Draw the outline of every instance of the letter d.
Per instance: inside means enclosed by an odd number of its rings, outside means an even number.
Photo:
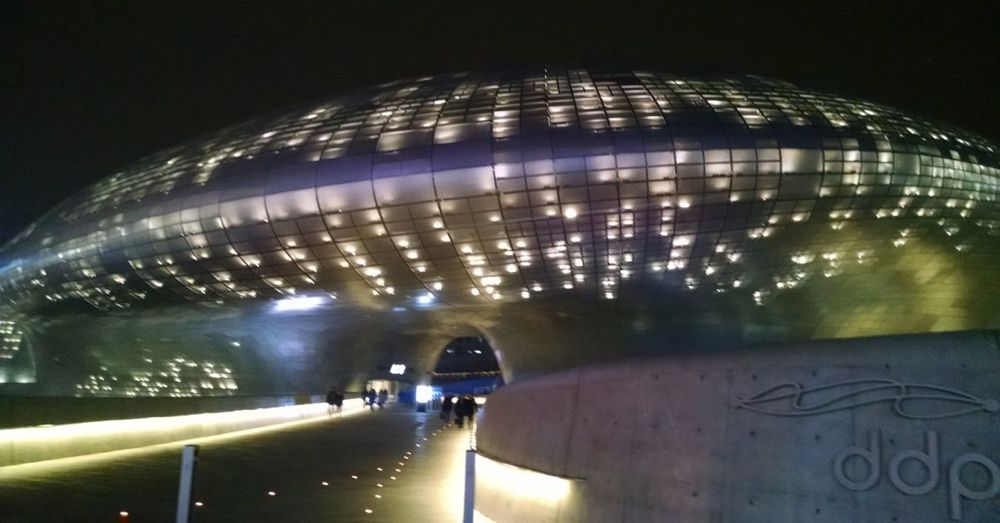
[[[889,465],[889,475],[894,486],[902,492],[909,495],[921,495],[929,493],[937,486],[939,479],[939,463],[938,442],[936,432],[930,431],[926,434],[927,442],[927,452],[923,453],[916,450],[906,450],[895,455]],[[919,485],[911,485],[904,481],[900,474],[901,464],[909,458],[921,462],[926,467],[928,474],[926,481]]]
[[[834,461],[834,475],[837,481],[845,488],[856,491],[870,490],[878,481],[880,476],[880,439],[879,430],[870,432],[869,443],[869,449],[855,446],[849,447],[837,455]],[[849,478],[844,470],[845,463],[851,456],[857,456],[866,461],[868,465],[868,477],[859,481],[855,481]]]

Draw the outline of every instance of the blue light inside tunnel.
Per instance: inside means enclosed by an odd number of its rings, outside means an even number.
[[[422,294],[416,297],[416,303],[421,306],[428,306],[434,303],[435,297],[434,295],[428,292],[429,293]]]
[[[273,306],[273,311],[278,312],[283,312],[302,311],[314,309],[323,305],[326,301],[322,296],[298,296],[296,297],[284,298],[276,301]]]

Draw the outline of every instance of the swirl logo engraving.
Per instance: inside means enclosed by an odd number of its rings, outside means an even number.
[[[1000,403],[994,399],[985,399],[963,392],[933,385],[900,382],[888,379],[870,379],[866,380],[852,380],[809,388],[797,383],[786,383],[771,388],[748,399],[737,398],[735,407],[775,416],[810,416],[858,408],[879,403],[889,403],[896,414],[904,418],[923,420],[947,418],[982,412],[994,413],[1000,410]]]

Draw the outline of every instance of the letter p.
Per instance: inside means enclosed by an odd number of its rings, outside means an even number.
[[[960,521],[962,517],[962,498],[973,500],[987,500],[1000,493],[1000,468],[989,458],[983,455],[975,453],[970,453],[958,457],[952,463],[949,469],[949,490],[951,519]],[[976,491],[971,490],[961,482],[960,473],[963,466],[968,463],[976,463],[983,466],[989,473],[989,484],[986,490]]]

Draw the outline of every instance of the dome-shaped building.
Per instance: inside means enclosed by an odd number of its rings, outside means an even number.
[[[0,250],[0,381],[27,393],[174,396],[319,391],[330,380],[356,384],[398,362],[425,373],[448,340],[468,333],[488,338],[508,379],[629,355],[723,351],[756,344],[996,328],[1000,309],[1000,159],[995,146],[974,135],[879,105],[753,76],[695,79],[639,69],[547,68],[515,71],[451,74],[387,83],[260,118],[148,156],[59,205]]]

